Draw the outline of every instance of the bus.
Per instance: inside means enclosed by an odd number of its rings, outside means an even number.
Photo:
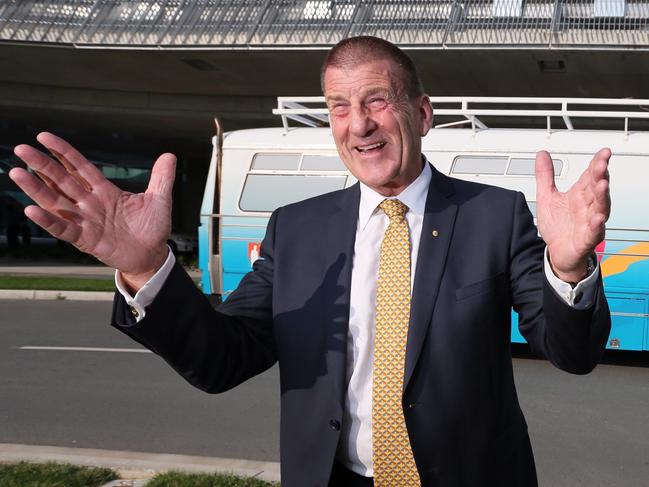
[[[537,150],[546,149],[552,154],[557,188],[566,191],[587,167],[595,151],[604,146],[610,147],[613,154],[610,161],[612,211],[607,226],[606,238],[596,249],[612,318],[612,329],[607,345],[610,349],[649,351],[649,219],[644,215],[649,203],[649,177],[649,100],[615,99],[545,98],[432,97],[436,124],[422,140],[422,152],[438,170],[452,177],[494,185],[522,192],[532,213],[536,216],[534,161]],[[280,97],[273,112],[282,118],[282,127],[240,130],[224,133],[217,120],[211,161],[202,202],[198,235],[202,291],[214,301],[226,299],[259,256],[260,246],[270,214],[280,206],[353,185],[356,181],[339,158],[330,129],[323,97]],[[525,342],[518,330],[516,313],[512,311],[512,342]]]

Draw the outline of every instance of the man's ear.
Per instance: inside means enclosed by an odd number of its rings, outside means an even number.
[[[419,102],[420,120],[420,134],[422,137],[426,135],[432,126],[433,120],[433,109],[428,95],[422,95]]]

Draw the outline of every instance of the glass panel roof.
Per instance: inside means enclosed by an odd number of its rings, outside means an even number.
[[[377,35],[402,46],[440,48],[446,47],[507,46],[511,47],[616,45],[627,46],[649,45],[649,3],[644,0],[615,1],[621,6],[614,15],[602,15],[595,0],[466,0],[277,0],[61,0],[53,1],[31,0],[5,0],[0,2],[0,42],[60,43],[81,46],[128,46],[241,48],[327,47],[348,36],[361,35]]]

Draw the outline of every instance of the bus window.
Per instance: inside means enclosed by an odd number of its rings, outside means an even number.
[[[345,171],[346,168],[338,156],[312,155],[304,154],[302,161],[301,170],[306,171]]]
[[[535,160],[531,158],[512,158],[507,169],[507,175],[535,175]],[[560,176],[563,168],[563,162],[557,159],[553,159],[553,163],[555,176]]]
[[[499,175],[504,174],[507,163],[507,157],[490,157],[468,156],[459,156],[455,158],[451,171],[454,174],[476,174]]]
[[[322,194],[344,188],[347,176],[318,176],[274,174],[249,174],[246,179],[239,203],[240,209],[244,211],[259,212],[270,212],[281,206]]]
[[[290,153],[259,153],[254,156],[251,169],[258,170],[297,170],[298,168],[300,158],[300,154]]]

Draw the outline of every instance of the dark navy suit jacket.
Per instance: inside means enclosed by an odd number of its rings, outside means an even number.
[[[595,303],[589,310],[574,310],[557,297],[543,276],[543,246],[522,194],[449,178],[434,170],[428,195],[413,290],[411,318],[406,357],[403,403],[407,426],[423,486],[529,486],[537,483],[526,424],[516,396],[510,352],[510,319],[512,306],[519,314],[519,327],[532,349],[562,369],[575,373],[589,373],[602,355],[610,327],[610,317],[600,281]],[[164,358],[190,383],[209,392],[225,391],[279,362],[281,385],[281,470],[283,487],[327,487],[340,434],[345,394],[346,348],[352,259],[360,196],[359,185],[281,208],[272,214],[261,250],[262,258],[216,311],[177,264],[142,321],[136,325],[121,295],[115,299],[113,324]]]

